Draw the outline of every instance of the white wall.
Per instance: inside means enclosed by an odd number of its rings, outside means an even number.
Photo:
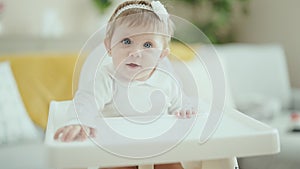
[[[98,27],[105,23],[102,19],[100,14],[93,5],[91,0],[28,0],[24,1],[16,0],[1,0],[4,4],[4,11],[1,19],[3,30],[4,31],[0,32],[6,36],[19,36],[50,37],[73,36],[82,36],[89,35],[95,31],[96,31]]]
[[[290,79],[292,87],[296,87],[300,88],[300,33],[300,0],[250,0],[250,15],[243,17],[238,21],[235,29],[237,40],[240,42],[244,42],[265,43],[272,42],[282,44],[285,50],[287,58],[288,68],[289,66]]]

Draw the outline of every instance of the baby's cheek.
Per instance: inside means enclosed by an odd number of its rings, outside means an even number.
[[[144,55],[151,56],[157,58],[159,58],[160,54],[162,53],[162,49],[154,48],[150,48],[148,49],[144,49],[143,51]]]
[[[160,56],[158,55],[154,55],[146,57],[145,56],[145,60],[149,65],[153,65],[156,66],[157,64],[160,60]]]

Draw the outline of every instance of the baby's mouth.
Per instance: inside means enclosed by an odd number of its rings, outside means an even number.
[[[133,69],[141,67],[142,66],[135,63],[129,63],[125,65],[129,67],[129,68],[133,68]]]

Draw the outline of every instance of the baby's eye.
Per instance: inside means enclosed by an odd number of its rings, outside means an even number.
[[[145,42],[143,46],[146,48],[151,48],[152,47],[152,43],[150,42],[146,42],[146,44]]]
[[[122,40],[121,43],[125,44],[126,45],[131,44],[131,40],[128,38],[126,38]]]

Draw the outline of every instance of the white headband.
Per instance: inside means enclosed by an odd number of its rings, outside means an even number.
[[[123,12],[130,9],[143,9],[147,10],[152,11],[158,16],[160,20],[166,23],[167,23],[167,18],[168,20],[169,15],[167,11],[164,6],[159,2],[161,1],[152,1],[151,4],[152,8],[149,6],[142,4],[132,4],[125,6],[117,11],[115,18],[116,18]]]

